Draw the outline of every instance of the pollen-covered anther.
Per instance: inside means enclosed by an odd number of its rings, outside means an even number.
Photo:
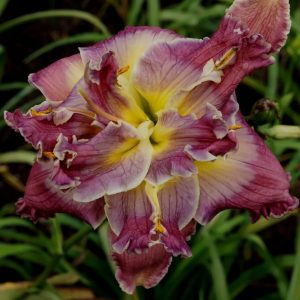
[[[46,116],[47,115],[52,112],[52,108],[50,107],[45,110],[41,111],[36,111],[35,109],[31,109],[30,112],[32,117]]]
[[[228,127],[230,128],[227,129],[232,130],[237,130],[243,128],[243,126],[239,124],[235,124]]]
[[[118,75],[120,75],[127,72],[129,69],[130,67],[131,66],[127,65],[123,67],[118,70]]]
[[[220,59],[215,62],[215,69],[219,71],[224,69],[229,65],[231,65],[234,61],[234,59],[238,50],[238,48],[234,47],[225,52],[225,53]]]
[[[43,156],[49,159],[55,159],[56,157],[54,153],[49,151],[44,151],[43,154]]]
[[[155,230],[158,234],[162,234],[165,233],[166,230],[161,223],[160,218],[158,217],[155,223]]]

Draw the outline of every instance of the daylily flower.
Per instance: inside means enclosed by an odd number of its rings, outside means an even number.
[[[227,12],[218,29],[211,39],[206,38],[202,40],[185,38],[171,31],[153,27],[129,27],[112,38],[92,46],[80,49],[80,53],[60,60],[40,71],[29,76],[29,81],[42,92],[47,100],[23,114],[18,110],[13,113],[6,112],[5,121],[38,150],[37,158],[28,180],[24,197],[17,202],[17,212],[34,220],[50,217],[57,212],[69,213],[89,223],[95,228],[107,217],[110,228],[109,237],[112,249],[112,256],[117,265],[116,277],[124,291],[132,294],[138,284],[148,288],[157,284],[166,273],[173,255],[191,256],[191,251],[186,241],[194,231],[196,222],[206,224],[220,211],[230,208],[240,208],[249,210],[254,221],[261,215],[277,217],[298,207],[298,200],[289,194],[289,178],[276,159],[253,129],[244,121],[234,94],[235,89],[244,76],[255,69],[268,66],[274,61],[271,55],[283,46],[290,28],[288,0],[237,0]]]

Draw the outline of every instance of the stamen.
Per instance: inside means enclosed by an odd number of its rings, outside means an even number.
[[[53,152],[45,151],[43,153],[44,158],[45,157],[51,159],[55,159],[56,157]]]
[[[32,117],[45,116],[52,112],[52,108],[50,106],[48,109],[41,111],[36,111],[35,109],[31,109],[30,112]]]
[[[227,129],[232,130],[237,130],[243,128],[243,126],[239,124],[235,124],[228,127],[230,128]]]
[[[88,96],[82,89],[78,89],[78,91],[79,93],[88,104],[95,112],[96,113],[109,120],[116,122],[118,122],[119,119],[116,117],[104,111],[91,100]]]
[[[118,71],[118,75],[120,75],[128,71],[130,67],[128,64],[127,66],[125,66],[119,69]]]
[[[156,222],[155,227],[155,231],[160,234],[166,233],[165,232],[165,230],[160,221],[160,219],[157,219]]]
[[[166,230],[161,223],[161,210],[157,194],[159,190],[159,187],[157,186],[152,186],[151,184],[147,183],[146,182],[145,189],[146,193],[148,196],[152,204],[154,212],[154,219],[155,229],[156,233],[161,234],[165,233],[167,231]]]
[[[235,56],[237,52],[238,48],[235,47],[228,50],[220,59],[216,61],[215,65],[215,69],[218,70],[222,70],[226,68],[232,61],[232,60]]]

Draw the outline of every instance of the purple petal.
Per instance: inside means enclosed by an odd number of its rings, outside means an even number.
[[[36,221],[40,219],[52,217],[56,213],[67,213],[83,220],[91,225],[95,228],[100,225],[104,218],[104,202],[102,198],[89,203],[79,203],[73,200],[73,196],[72,191],[64,192],[53,185],[52,179],[54,165],[52,161],[37,162],[33,165],[25,190],[24,198],[19,199],[17,203],[17,213],[34,221]]]
[[[227,12],[227,14],[239,18],[249,29],[249,34],[261,34],[268,43],[272,44],[272,51],[278,51],[284,45],[291,27],[289,0],[235,0],[234,2]]]
[[[125,252],[121,254],[113,253],[112,257],[116,264],[117,265],[116,278],[118,281],[122,290],[129,294],[133,294],[137,286],[143,285],[146,288],[150,288],[155,286],[166,274],[171,263],[172,259],[172,255],[166,251],[162,245],[155,245],[140,254],[137,254],[133,252]]]
[[[104,130],[88,141],[74,141],[74,143],[69,143],[62,135],[59,139],[59,141],[54,150],[54,154],[61,160],[66,160],[67,168],[62,165],[66,174],[72,178],[80,178],[81,183],[74,192],[74,200],[84,202],[92,201],[103,196],[105,194],[109,195],[129,190],[139,185],[143,180],[148,171],[151,160],[152,152],[152,148],[147,136],[142,136],[148,134],[148,122],[143,123],[138,129],[124,122],[116,123],[110,122]]]
[[[172,42],[166,42],[157,44],[150,48],[138,62],[134,70],[133,77],[133,81],[135,86],[144,99],[148,102],[152,115],[165,107],[173,96],[182,90],[192,89],[192,85],[199,85],[201,82],[208,81],[220,82],[222,72],[205,67],[206,60],[200,65],[194,58],[194,53],[197,52],[199,53],[206,43],[200,40],[186,39],[182,38]],[[208,63],[214,67],[213,60]]]
[[[5,112],[5,119],[8,125],[16,131],[20,132],[27,142],[33,145],[33,147],[42,151],[52,151],[57,141],[58,136],[62,134],[70,140],[75,136],[79,139],[84,138],[91,138],[99,132],[99,128],[90,124],[94,121],[86,116],[75,115],[65,124],[58,126],[54,125],[52,119],[53,115],[51,113],[46,115],[34,116],[30,113],[22,114],[20,110],[17,110],[13,113]]]
[[[100,120],[105,119],[107,124],[111,120],[115,121],[121,119],[130,123],[137,125],[148,119],[146,115],[138,105],[132,93],[129,89],[130,83],[121,75],[129,70],[120,71],[118,63],[113,52],[109,52],[104,54],[101,60],[100,70],[94,70],[90,68],[87,68],[85,76],[86,86],[84,90],[87,98],[91,98],[88,101],[91,107],[100,118]]]
[[[130,191],[109,196],[106,197],[106,203],[105,210],[110,226],[116,237],[112,246],[117,253],[121,253],[127,250],[131,252],[134,251],[140,251],[148,248],[151,242],[151,231],[154,225],[153,221],[151,221],[151,216],[153,210],[145,191],[145,185],[143,182],[140,186]]]
[[[207,103],[213,104],[216,108],[220,110],[228,100],[238,85],[245,76],[258,68],[265,67],[273,63],[273,59],[269,55],[272,46],[266,42],[261,35],[256,35],[248,36],[247,31],[243,29],[241,24],[234,18],[230,17],[225,17],[221,24],[219,29],[207,44],[199,51],[202,55],[196,58],[199,64],[203,60],[202,56],[207,58],[213,56],[217,66],[223,70],[222,79],[220,83],[209,82],[205,82],[197,86],[190,91],[185,92],[181,92],[173,98],[170,104],[177,107],[180,114],[183,115],[194,113],[200,118],[205,112]],[[230,60],[224,58],[231,55],[234,57]]]
[[[151,288],[158,284],[160,280],[164,277],[167,272],[172,260],[172,255],[166,251],[163,245],[159,244],[152,246],[141,253],[136,253],[127,251],[121,254],[112,253],[112,257],[117,266],[116,277],[121,287],[126,293],[133,294],[137,286],[143,286],[146,288]],[[195,222],[192,221],[182,229],[181,234],[186,241],[195,231]],[[114,243],[116,237],[112,231],[110,234],[111,243]]]
[[[61,59],[55,62],[49,66],[34,74],[30,74],[29,78],[29,82],[38,88],[44,95],[48,100],[57,101],[61,101],[65,99],[70,93],[72,89],[77,82],[83,75],[84,71],[84,67],[82,63],[80,55],[78,54],[72,56]]]
[[[200,191],[199,188],[199,184],[197,180],[197,176],[189,177],[188,178],[178,177],[164,184],[157,194],[160,207],[160,211],[161,225],[163,229],[163,233],[159,235],[159,240],[165,245],[166,249],[176,256],[178,255],[191,256],[191,252],[186,242],[186,236],[181,231],[191,222],[195,215],[198,205]],[[158,212],[154,212],[154,214]]]
[[[77,114],[91,118],[94,120],[96,116],[92,109],[88,104],[80,93],[80,91],[84,86],[84,79],[80,79],[74,86],[66,99],[58,105],[53,108],[53,120],[56,125],[60,125],[65,123],[70,120],[73,115]]]
[[[201,192],[199,205],[196,217],[197,221],[204,224],[211,220],[216,214],[222,210],[230,208],[241,208],[249,210],[254,221],[262,214],[266,217],[271,216],[278,217],[294,209],[298,206],[299,200],[289,195],[289,178],[280,165],[278,161],[266,146],[258,135],[240,117],[239,122],[244,128],[237,130],[236,135],[239,146],[238,150],[229,154],[226,158],[221,157],[212,162],[198,163],[200,188]]]
[[[154,152],[150,168],[146,178],[153,184],[161,184],[174,176],[189,176],[196,173],[196,169],[194,165],[194,159],[203,161],[215,159],[215,155],[219,155],[224,154],[235,148],[235,142],[233,134],[228,134],[227,125],[223,119],[222,114],[211,106],[209,106],[204,117],[198,120],[191,116],[181,117],[175,110],[167,110],[158,114],[158,121],[151,136]]]
[[[117,62],[121,68],[128,66],[130,67],[128,71],[124,75],[129,78],[136,62],[145,52],[148,49],[159,42],[172,41],[180,36],[171,31],[155,27],[138,26],[136,27],[128,27],[111,38],[96,44],[94,46],[82,48],[80,50],[84,64],[90,63],[90,69],[99,70],[102,58],[105,53],[111,51],[115,54]]]

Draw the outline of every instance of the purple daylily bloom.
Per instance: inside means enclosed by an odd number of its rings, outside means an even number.
[[[270,65],[273,61],[272,54],[283,46],[290,28],[288,0],[236,0],[227,12],[213,38],[200,40],[185,38],[171,31],[153,27],[129,27],[112,38],[90,47],[81,48],[79,54],[64,58],[29,77],[30,82],[44,94],[46,101],[23,114],[19,111],[5,113],[6,122],[39,151],[26,187],[25,196],[17,202],[18,213],[34,220],[51,216],[57,212],[66,212],[84,220],[96,228],[106,216],[110,226],[109,238],[112,246],[112,256],[117,265],[116,277],[124,291],[132,294],[138,284],[148,288],[157,284],[166,273],[173,255],[191,256],[187,240],[194,231],[196,222],[206,224],[220,211],[230,208],[241,208],[249,210],[254,221],[261,215],[277,217],[298,207],[298,200],[289,194],[289,178],[277,160],[260,138],[244,120],[239,111],[239,107],[234,95],[234,90],[245,75],[258,68]]]

